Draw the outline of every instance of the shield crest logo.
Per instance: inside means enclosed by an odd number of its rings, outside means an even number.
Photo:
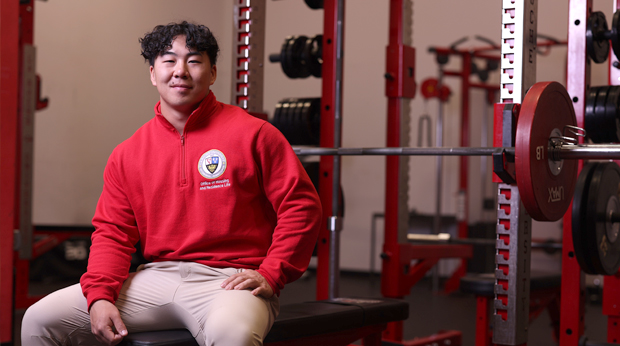
[[[198,170],[201,175],[205,178],[210,179],[215,179],[221,176],[225,172],[227,165],[227,160],[225,155],[220,151],[216,149],[211,149],[203,154],[200,158],[198,164]]]
[[[215,156],[207,159],[207,163],[206,167],[209,172],[213,174],[216,171],[219,164],[219,157]]]

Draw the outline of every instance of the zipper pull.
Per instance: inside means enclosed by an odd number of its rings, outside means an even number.
[[[184,145],[184,137],[185,136],[181,135],[181,144]]]

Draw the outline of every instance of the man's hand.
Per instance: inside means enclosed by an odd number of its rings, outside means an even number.
[[[98,300],[92,304],[90,311],[91,329],[92,332],[99,341],[106,345],[111,346],[118,344],[128,333],[126,328],[122,320],[119,312],[115,305],[106,300]]]
[[[221,287],[227,290],[235,290],[252,289],[252,294],[256,296],[259,295],[265,298],[269,298],[274,294],[272,289],[264,277],[255,270],[245,269],[240,273],[234,274],[222,282]]]

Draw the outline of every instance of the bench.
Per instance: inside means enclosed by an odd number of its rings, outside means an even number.
[[[290,304],[281,306],[279,315],[264,341],[264,345],[275,346],[294,345],[298,346],[307,345],[346,345],[363,338],[365,346],[381,346],[381,333],[386,327],[388,322],[399,321],[408,318],[409,307],[408,303],[400,300],[384,298],[335,298],[337,299]],[[120,345],[127,346],[198,346],[190,332],[184,329],[177,330],[154,331],[128,334]]]
[[[559,315],[561,282],[561,278],[560,274],[538,272],[532,271],[530,274],[530,309],[529,318],[530,322],[547,309],[551,318],[553,327],[554,338],[559,341]],[[476,331],[476,346],[490,346],[492,337],[489,326],[489,307],[493,305],[494,295],[495,277],[493,273],[487,273],[483,274],[472,274],[464,276],[460,281],[460,291],[466,293],[476,294],[477,304]]]

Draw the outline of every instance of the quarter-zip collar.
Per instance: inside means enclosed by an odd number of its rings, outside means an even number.
[[[221,108],[221,104],[216,99],[212,91],[210,91],[208,95],[201,101],[199,105],[190,115],[184,127],[183,134],[192,129],[197,127]],[[159,123],[172,130],[176,131],[173,125],[165,118],[161,112],[161,101],[158,101],[154,107],[154,111]]]

